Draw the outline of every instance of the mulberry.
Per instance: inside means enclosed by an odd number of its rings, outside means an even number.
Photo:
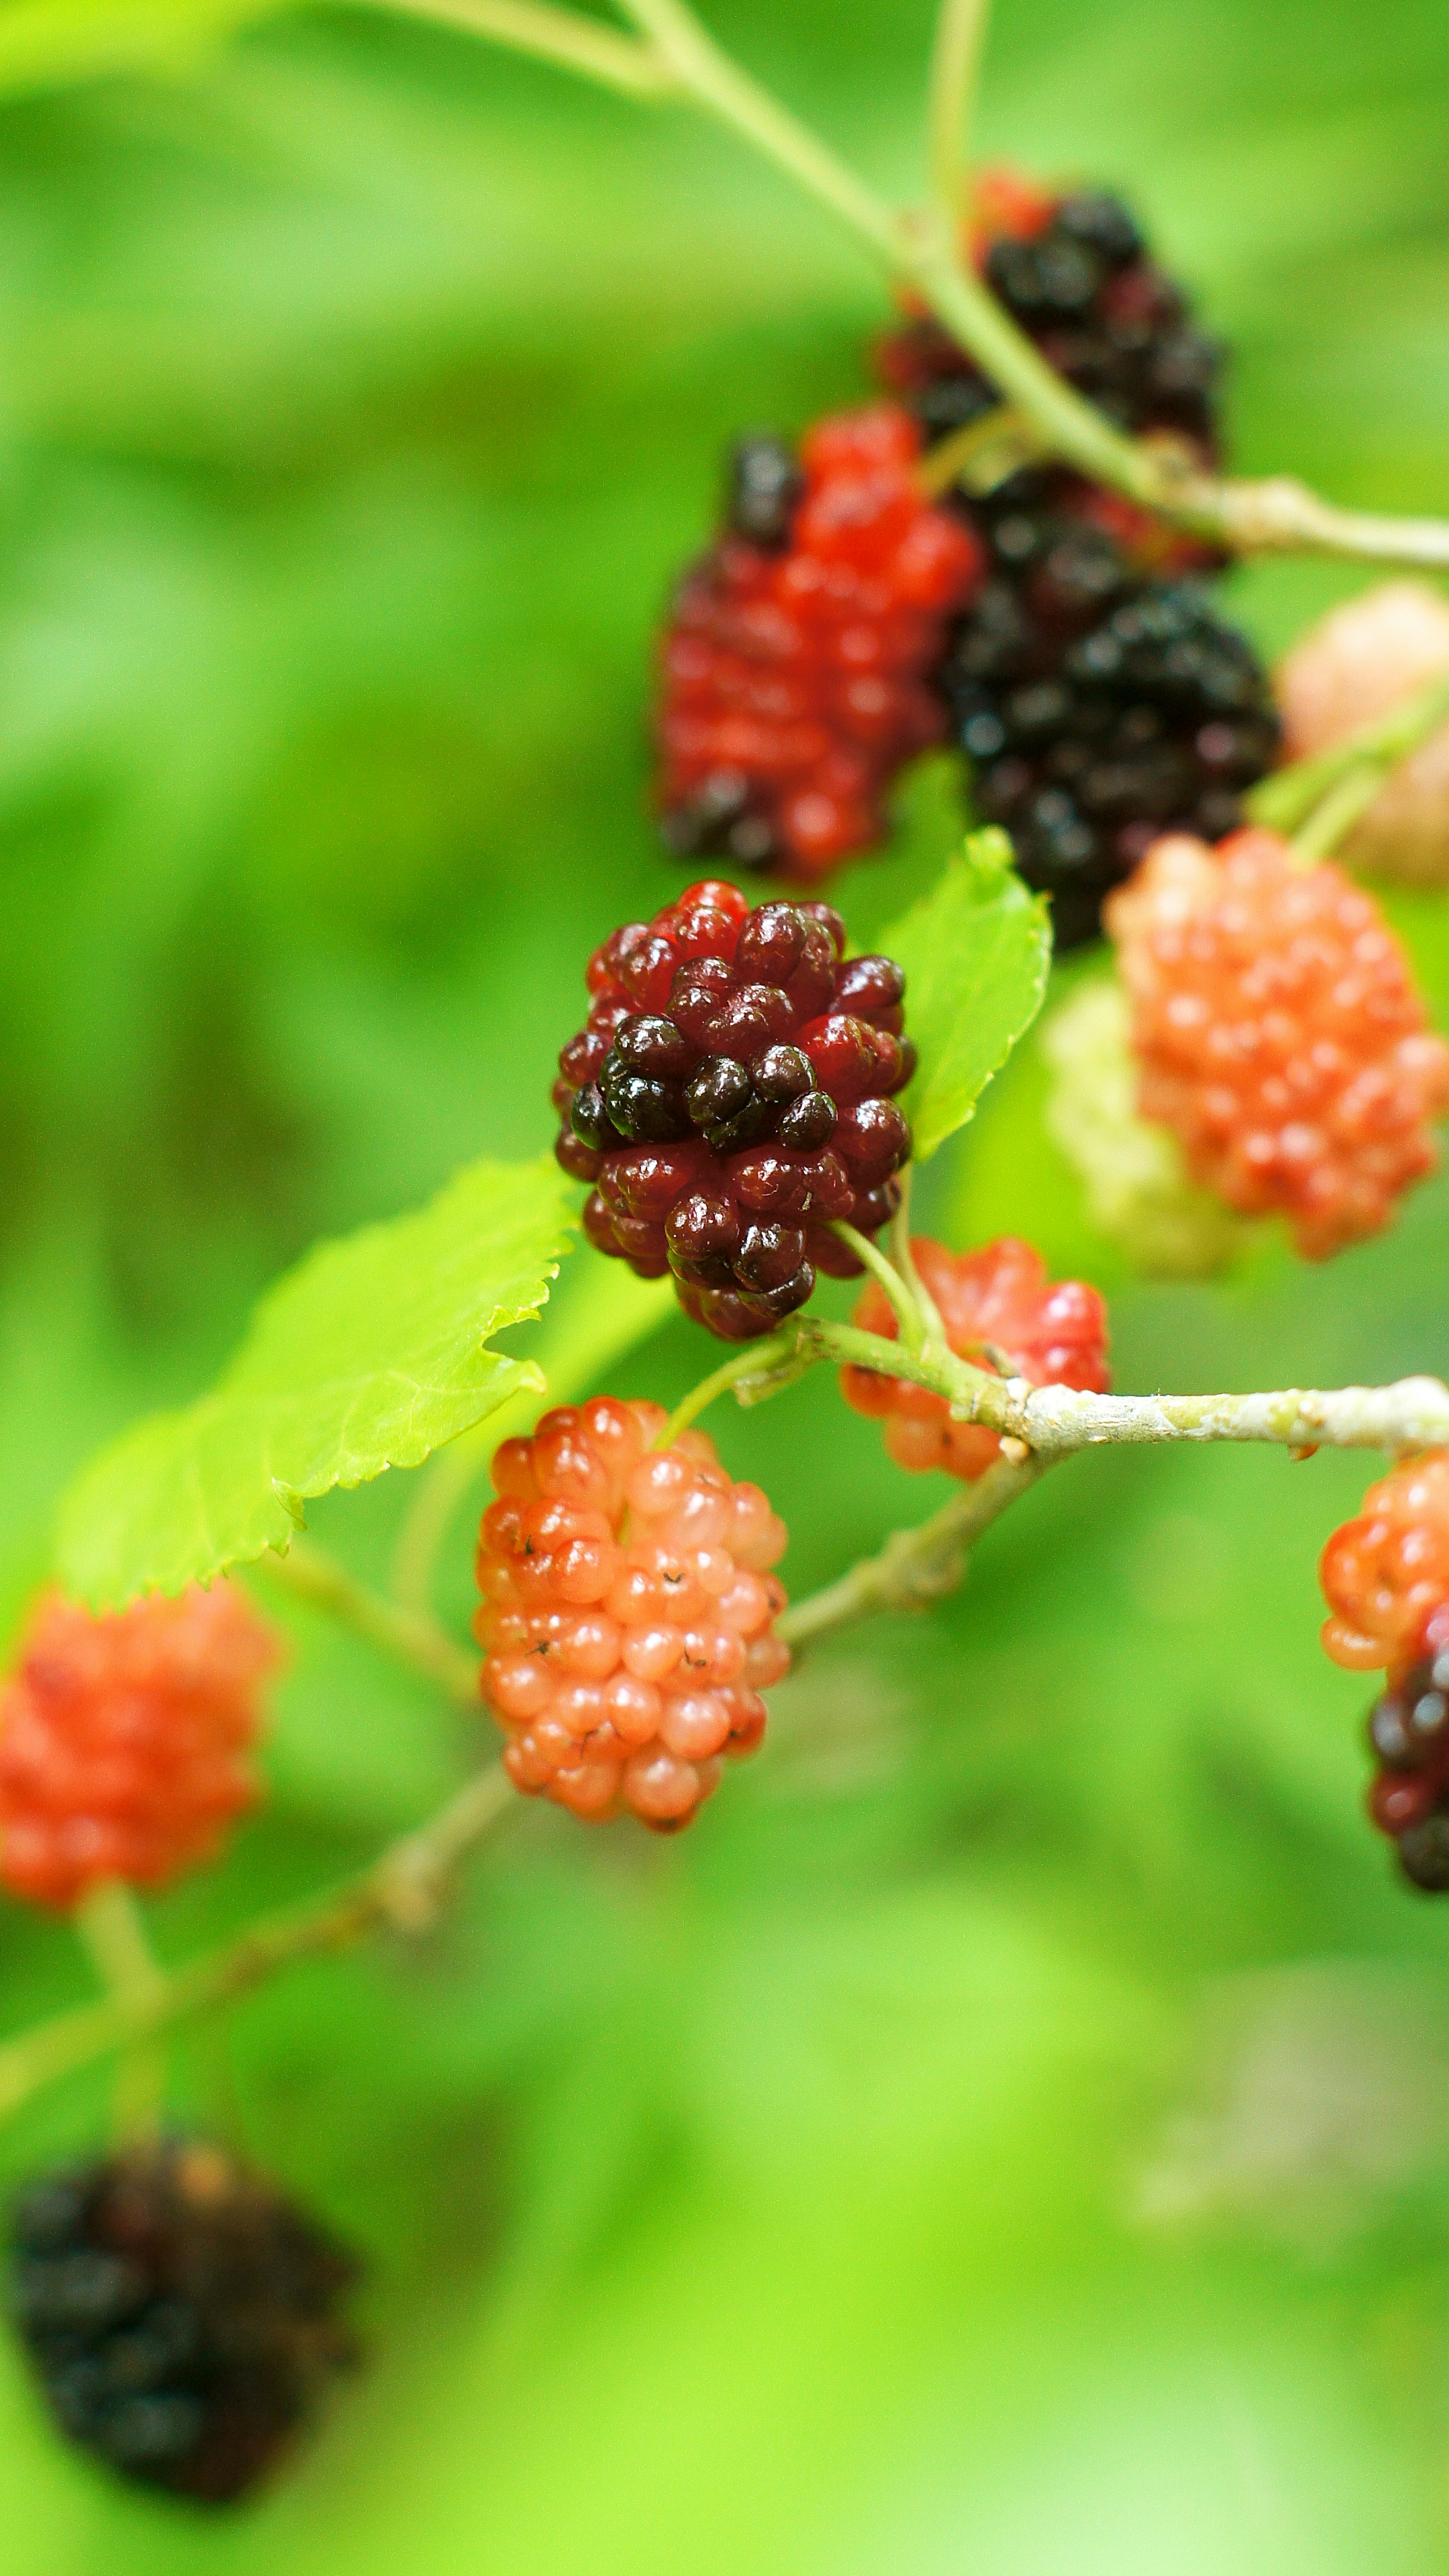
[[[1288,844],[1272,833],[1248,829],[1215,850],[1182,835],[1159,841],[1132,882],[1111,898],[1106,915],[1132,1005],[1132,1043],[1142,1071],[1140,1110],[1179,1135],[1193,1176],[1242,1214],[1283,1213],[1304,1256],[1323,1258],[1383,1228],[1401,1194],[1436,1164],[1429,1124],[1449,1104],[1449,1048],[1430,1030],[1403,951],[1370,898],[1329,862],[1300,869]]]
[[[732,885],[704,880],[648,922],[624,925],[592,956],[586,976],[592,999],[587,1025],[563,1048],[553,1099],[564,1121],[555,1149],[562,1168],[593,1185],[583,1221],[592,1244],[650,1278],[671,1271],[684,1310],[722,1338],[746,1339],[770,1332],[812,1295],[817,1270],[850,1277],[861,1267],[830,1229],[839,1218],[872,1235],[897,1204],[896,1175],[910,1155],[910,1130],[894,1098],[914,1069],[914,1051],[901,1034],[904,975],[890,959],[872,955],[844,961],[841,918],[822,903],[750,905]]]
[[[1022,876],[1051,899],[1058,952],[1099,934],[1103,896],[1127,876],[1166,827],[1217,839],[1242,822],[1241,793],[1274,763],[1280,735],[1268,679],[1246,637],[1215,616],[1199,583],[1139,580],[1122,548],[1102,531],[998,498],[979,512],[992,553],[993,575],[955,635],[941,675],[955,738],[971,761],[975,799],[984,816],[1010,831]]]
[[[1367,1803],[1372,1822],[1395,1843],[1404,1877],[1427,1893],[1449,1892],[1449,1617],[1441,1616],[1429,1625],[1442,1631],[1439,1649],[1419,1661],[1388,1687],[1370,1710],[1367,1725],[1368,1744],[1376,1765]]]
[[[1098,1291],[1080,1282],[1051,1283],[1039,1254],[1024,1241],[1000,1237],[977,1252],[956,1256],[931,1238],[914,1238],[911,1249],[918,1273],[941,1316],[952,1352],[994,1372],[993,1351],[1010,1360],[1012,1372],[1034,1384],[1062,1385],[1099,1392],[1108,1388],[1106,1313]],[[999,1435],[983,1425],[954,1421],[945,1399],[911,1383],[850,1365],[841,1372],[842,1393],[854,1410],[883,1421],[885,1446],[896,1463],[916,1473],[938,1468],[967,1482],[983,1474],[999,1454]],[[897,1318],[881,1286],[870,1282],[853,1317],[859,1327],[894,1340],[898,1332]]]
[[[99,1618],[56,1598],[43,1603],[22,1645],[17,1665],[0,1693],[0,1880],[15,1895],[47,1906],[72,1907],[94,1886],[109,1879],[151,1888],[214,1856],[229,1823],[254,1803],[259,1789],[245,1759],[259,1732],[258,1687],[280,1660],[276,1638],[233,1587],[221,1582],[207,1592],[196,1586],[176,1600],[152,1596]]]
[[[102,2162],[54,2171],[25,2190],[14,2207],[8,2306],[63,2434],[132,2480],[206,2502],[225,2503],[243,2495],[282,2455],[310,2416],[328,2375],[356,2360],[356,2345],[336,2311],[358,2274],[356,2261],[272,2186],[209,2141],[170,2140]]]
[[[650,1447],[666,1418],[656,1406],[604,1398],[546,1414],[532,1438],[504,1442],[492,1465],[499,1498],[483,1516],[476,1564],[482,1600],[474,1630],[486,1653],[481,1690],[509,1739],[504,1764],[520,1791],[544,1795],[590,1821],[628,1811],[656,1832],[685,1826],[718,1783],[724,1759],[753,1752],[765,1733],[766,1709],[760,1694],[788,1669],[789,1651],[773,1630],[786,1595],[769,1570],[783,1552],[787,1534],[758,1486],[730,1481],[706,1435],[691,1429],[664,1452]]]
[[[961,611],[982,578],[981,548],[961,519],[931,504],[915,480],[921,432],[900,407],[882,405],[821,421],[803,441],[798,460],[777,441],[752,438],[735,451],[727,531],[679,585],[663,643],[658,792],[665,842],[684,857],[714,856],[745,868],[773,868],[808,883],[883,834],[882,800],[901,764],[942,735],[945,716],[932,682],[949,617]]]
[[[1335,1662],[1352,1671],[1382,1667],[1400,1676],[1427,1651],[1431,1623],[1449,1602],[1449,1449],[1435,1449],[1404,1461],[1367,1491],[1359,1514],[1335,1531],[1322,1552],[1318,1575],[1332,1614],[1321,1632],[1325,1650]],[[1449,1647],[1449,1621],[1446,1617],[1443,1634],[1434,1634],[1433,1648]]]

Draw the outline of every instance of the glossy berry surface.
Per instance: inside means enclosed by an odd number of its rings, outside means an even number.
[[[815,881],[848,854],[878,842],[885,828],[882,801],[900,765],[941,736],[945,718],[931,679],[943,648],[946,620],[961,610],[979,583],[983,563],[977,539],[959,518],[929,502],[915,482],[921,431],[900,407],[881,405],[821,421],[802,443],[798,461],[776,441],[754,439],[735,452],[727,530],[678,586],[662,648],[658,798],[666,843],[683,857],[715,856],[747,868],[773,868],[797,882]]]
[[[206,2141],[170,2140],[94,2164],[64,2167],[29,2185],[12,2209],[8,2307],[56,2422],[67,2438],[131,2480],[210,2503],[231,2502],[251,2488],[291,2445],[332,2372],[356,2359],[356,2345],[336,2313],[358,2270],[351,2256],[267,2182]]]
[[[761,1692],[788,1670],[789,1652],[773,1630],[786,1596],[770,1570],[786,1547],[786,1533],[759,1487],[730,1480],[706,1435],[691,1429],[664,1452],[651,1447],[666,1418],[654,1405],[603,1398],[546,1414],[532,1438],[504,1442],[492,1465],[499,1498],[483,1516],[476,1567],[482,1600],[474,1629],[485,1650],[482,1695],[509,1739],[503,1762],[515,1785],[594,1821],[629,1812],[658,1833],[682,1829],[717,1785],[724,1760],[756,1750],[767,1723]]]
[[[1426,582],[1400,580],[1383,583],[1327,612],[1288,652],[1275,679],[1290,757],[1310,756],[1338,744],[1449,668],[1449,602]],[[1449,725],[1447,720],[1393,769],[1369,807],[1343,840],[1344,856],[1359,866],[1416,883],[1449,885]]]
[[[731,884],[704,880],[646,923],[624,924],[589,961],[589,1020],[561,1051],[553,1099],[564,1121],[554,1150],[564,1170],[592,1185],[583,1220],[590,1243],[649,1278],[671,1273],[684,1310],[723,1339],[748,1339],[772,1331],[812,1295],[817,1271],[857,1276],[861,1265],[829,1229],[839,1219],[871,1235],[893,1213],[911,1134],[894,1096],[910,1080],[915,1055],[903,1034],[903,972],[881,955],[843,960],[844,925],[823,903],[751,905]]]
[[[1335,1662],[1350,1670],[1386,1669],[1395,1676],[1416,1662],[1427,1649],[1449,1648],[1449,1618],[1444,1619],[1442,1635],[1434,1623],[1449,1601],[1449,1450],[1435,1449],[1405,1460],[1366,1492],[1360,1512],[1332,1534],[1320,1557],[1319,1577],[1331,1614],[1321,1633],[1325,1650]]]
[[[1054,942],[1059,951],[1099,934],[1103,896],[1127,877],[1165,828],[1180,828],[1214,841],[1241,823],[1241,793],[1274,763],[1280,735],[1268,677],[1247,638],[1216,616],[1200,583],[1142,579],[1112,536],[1045,510],[999,498],[979,514],[992,554],[993,575],[958,629],[941,673],[955,737],[971,763],[974,799],[984,817],[1010,831],[1020,873],[1052,899]]]
[[[1449,1102],[1449,1049],[1430,1029],[1403,950],[1371,898],[1331,863],[1298,868],[1288,845],[1272,833],[1250,829],[1214,849],[1180,835],[1159,841],[1132,882],[1111,899],[1106,916],[1132,1007],[1132,1044],[1141,1068],[1140,1109],[1178,1134],[1194,1177],[1243,1214],[1282,1213],[1302,1254],[1322,1258],[1383,1228],[1403,1191],[1433,1168],[1438,1157],[1429,1126]]]
[[[997,1374],[999,1360],[1010,1360],[1010,1372],[1035,1384],[1058,1384],[1101,1393],[1109,1387],[1107,1317],[1099,1292],[1082,1282],[1050,1282],[1040,1255],[1024,1241],[1004,1236],[975,1252],[956,1255],[930,1238],[913,1238],[912,1253],[918,1273],[941,1316],[952,1351]],[[984,1426],[953,1421],[945,1399],[906,1381],[851,1366],[841,1372],[842,1393],[855,1410],[883,1422],[885,1447],[897,1464],[915,1473],[938,1469],[967,1482],[983,1474],[1000,1453],[999,1435]],[[898,1320],[883,1289],[872,1280],[855,1310],[855,1324],[890,1340],[898,1337]]]
[[[55,1598],[41,1605],[0,1695],[0,1881],[16,1896],[56,1908],[70,1906],[107,1879],[152,1888],[215,1856],[227,1828],[260,1794],[247,1757],[259,1733],[259,1686],[281,1660],[275,1636],[234,1588],[222,1581],[207,1592],[196,1586],[176,1600],[153,1596],[99,1617]]]

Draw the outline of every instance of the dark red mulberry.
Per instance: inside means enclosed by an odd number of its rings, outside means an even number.
[[[592,1185],[583,1220],[589,1242],[650,1278],[672,1271],[684,1309],[724,1339],[767,1334],[811,1296],[817,1269],[851,1277],[861,1265],[829,1228],[838,1219],[873,1234],[893,1213],[911,1131],[894,1098],[914,1071],[914,1051],[901,1033],[904,974],[886,957],[843,959],[844,925],[828,905],[773,902],[752,908],[734,886],[705,880],[645,924],[624,925],[597,951],[588,968],[589,1022],[562,1050],[554,1099],[565,1120],[555,1150],[564,1169]]]
[[[251,2488],[297,2438],[330,2375],[355,2360],[357,2347],[336,2311],[359,2271],[355,2260],[269,2183],[208,2141],[172,2140],[100,2162],[53,2172],[23,2191],[13,2210],[8,2306],[55,2418],[65,2436],[132,2480],[210,2503],[231,2502]]]

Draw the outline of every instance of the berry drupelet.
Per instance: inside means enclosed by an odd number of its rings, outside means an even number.
[[[338,2319],[338,2303],[358,2275],[355,2260],[271,2185],[210,2142],[172,2139],[86,2166],[62,2167],[24,2190],[12,2211],[9,2309],[58,2425],[68,2438],[132,2480],[211,2504],[236,2500],[273,2466],[309,2418],[328,2375],[356,2360],[355,2341]]]
[[[684,1310],[724,1339],[766,1335],[811,1296],[817,1271],[858,1276],[860,1265],[830,1228],[841,1219],[872,1235],[893,1213],[911,1134],[894,1096],[911,1077],[915,1053],[902,1034],[904,975],[880,955],[844,960],[841,918],[823,903],[750,905],[733,885],[704,880],[648,922],[623,925],[589,961],[589,1020],[562,1050],[553,1097],[564,1121],[555,1151],[564,1170],[592,1185],[583,1220],[590,1242],[647,1278],[671,1272]]]
[[[665,842],[683,857],[712,856],[808,882],[884,834],[882,800],[900,766],[943,733],[943,711],[930,679],[942,652],[946,620],[963,609],[982,577],[979,543],[960,518],[932,504],[916,483],[921,431],[899,406],[881,405],[822,421],[804,439],[798,456],[773,438],[747,439],[734,453],[725,532],[679,586],[663,643],[658,796]]]
[[[1268,678],[1246,637],[1217,617],[1196,581],[1142,580],[1120,543],[1107,532],[1007,493],[979,506],[977,517],[991,556],[993,573],[955,634],[940,675],[955,738],[971,762],[974,798],[985,818],[1009,830],[1024,878],[1052,898],[1055,945],[1059,951],[1098,935],[1102,898],[1128,875],[1164,828],[1190,830],[1212,841],[1239,826],[1242,792],[1273,765],[1281,736]]]
[[[730,1480],[706,1435],[691,1429],[664,1451],[651,1446],[667,1419],[658,1406],[601,1398],[546,1414],[532,1438],[504,1442],[492,1465],[498,1496],[482,1520],[476,1565],[482,1599],[474,1630],[485,1650],[482,1695],[510,1739],[503,1760],[514,1785],[595,1821],[630,1812],[655,1832],[674,1832],[687,1825],[718,1783],[724,1759],[755,1751],[767,1724],[761,1692],[788,1670],[789,1654],[773,1627],[786,1595],[769,1570],[785,1549],[786,1533],[759,1487]]]
[[[1141,1113],[1175,1130],[1194,1177],[1243,1215],[1283,1214],[1304,1257],[1321,1259],[1377,1232],[1389,1221],[1399,1196],[1437,1163],[1430,1124],[1449,1104],[1449,1048],[1431,1031],[1403,949],[1370,897],[1329,862],[1302,867],[1288,843],[1266,830],[1245,830],[1214,849],[1181,835],[1162,839],[1106,912],[1132,1008],[1132,1044],[1141,1069]]]
[[[1319,1578],[1331,1612],[1321,1635],[1333,1661],[1353,1671],[1386,1667],[1387,1687],[1369,1712],[1366,1732],[1376,1768],[1368,1799],[1370,1818],[1397,1846],[1401,1866],[1411,1882],[1428,1892],[1449,1891],[1449,1451],[1438,1448],[1405,1460],[1366,1492],[1360,1513],[1333,1533],[1320,1558]]]
[[[1020,1240],[1004,1236],[973,1253],[956,1255],[931,1238],[914,1238],[911,1249],[917,1273],[940,1313],[951,1351],[996,1374],[994,1353],[1010,1360],[1011,1372],[1036,1385],[1062,1385],[1101,1393],[1109,1388],[1106,1311],[1098,1291],[1082,1282],[1051,1283],[1037,1250]],[[1000,1454],[999,1435],[984,1425],[954,1421],[945,1399],[909,1382],[850,1365],[841,1372],[842,1393],[855,1411],[883,1421],[886,1450],[898,1465],[916,1473],[939,1469],[966,1482],[981,1476]],[[863,1329],[894,1340],[899,1323],[884,1290],[872,1280],[855,1310],[854,1322]]]
[[[54,1597],[41,1605],[0,1695],[0,1880],[15,1896],[67,1909],[108,1879],[151,1888],[214,1856],[228,1825],[260,1794],[246,1757],[259,1734],[259,1686],[281,1661],[276,1637],[232,1586],[222,1581],[208,1591],[195,1586],[176,1600],[153,1596],[101,1617]]]

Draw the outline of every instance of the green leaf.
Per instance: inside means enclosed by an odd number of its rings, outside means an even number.
[[[902,1104],[913,1125],[915,1159],[924,1161],[972,1115],[979,1096],[1037,1013],[1045,991],[1051,944],[1046,905],[1028,891],[1013,866],[1007,835],[993,828],[971,835],[932,891],[881,937],[881,948],[900,962],[907,974],[909,1029],[919,1053],[919,1066]]]
[[[131,1429],[83,1470],[61,1503],[56,1566],[65,1589],[98,1607],[153,1588],[171,1592],[288,1544],[309,1499],[371,1480],[392,1466],[417,1466],[436,1448],[478,1424],[519,1390],[545,1384],[537,1366],[487,1349],[491,1337],[540,1311],[568,1240],[569,1190],[550,1158],[524,1164],[481,1161],[465,1169],[425,1208],[316,1249],[261,1302],[243,1345],[212,1392],[181,1411],[153,1416]]]

